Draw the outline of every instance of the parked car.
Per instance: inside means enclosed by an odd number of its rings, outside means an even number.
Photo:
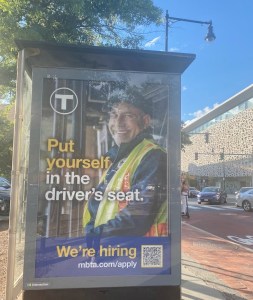
[[[7,215],[9,214],[10,204],[10,191],[11,185],[9,181],[5,178],[4,177],[0,177],[0,214],[3,215]]]
[[[203,201],[204,202],[211,204],[219,204],[226,203],[227,201],[227,196],[226,192],[222,191],[222,189],[218,187],[214,186],[209,186],[211,187],[205,187],[197,196],[198,202],[200,205]]]
[[[0,215],[7,215],[9,214],[10,206],[10,189],[6,190],[0,190]]]
[[[237,199],[236,200],[236,206],[241,207],[245,210],[243,211],[251,211],[253,207],[253,187],[252,189],[245,191],[242,193],[238,193],[239,195]]]
[[[198,196],[196,195],[201,191],[198,190],[194,187],[189,187],[189,198],[193,198]]]
[[[5,177],[0,177],[0,190],[3,190],[10,189],[11,185],[8,179],[4,178]]]
[[[241,187],[239,191],[235,192],[236,196],[236,201],[237,201],[240,195],[241,194],[252,189],[253,189],[253,187]]]

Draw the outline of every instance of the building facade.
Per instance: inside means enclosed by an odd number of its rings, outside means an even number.
[[[181,166],[182,172],[188,179],[189,183],[201,189],[205,186],[214,185],[219,186],[225,189],[227,193],[233,193],[238,190],[243,186],[253,186],[253,84],[252,84],[217,107],[201,117],[184,127],[183,131],[189,134],[192,144],[186,146],[181,158]]]

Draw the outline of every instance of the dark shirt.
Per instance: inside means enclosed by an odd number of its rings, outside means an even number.
[[[110,220],[105,224],[98,226],[94,228],[96,216],[100,201],[95,200],[94,196],[91,197],[88,202],[88,207],[91,218],[90,222],[86,225],[85,230],[86,235],[113,236],[142,236],[146,234],[152,225],[162,203],[167,200],[167,160],[166,162],[167,157],[166,153],[160,149],[155,149],[148,152],[143,158],[132,177],[131,186],[131,191],[139,190],[139,196],[144,199],[141,201],[129,201],[126,207],[117,213],[114,219]],[[112,160],[112,164],[103,182],[98,185],[96,189],[98,191],[104,192],[108,184],[118,169],[123,160],[127,158],[131,151],[144,139],[152,139],[152,136],[147,132],[143,132],[129,143],[120,145],[120,147],[115,146],[109,151],[107,155]]]

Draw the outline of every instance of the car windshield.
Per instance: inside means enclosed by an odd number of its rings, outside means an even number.
[[[218,192],[219,190],[219,188],[213,187],[207,187],[203,189],[202,192]]]

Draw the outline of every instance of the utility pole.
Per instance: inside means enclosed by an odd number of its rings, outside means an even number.
[[[223,146],[221,156],[222,162],[223,176],[223,189],[225,192],[225,177],[226,179],[225,164],[224,160],[225,158],[224,151],[224,147]]]

